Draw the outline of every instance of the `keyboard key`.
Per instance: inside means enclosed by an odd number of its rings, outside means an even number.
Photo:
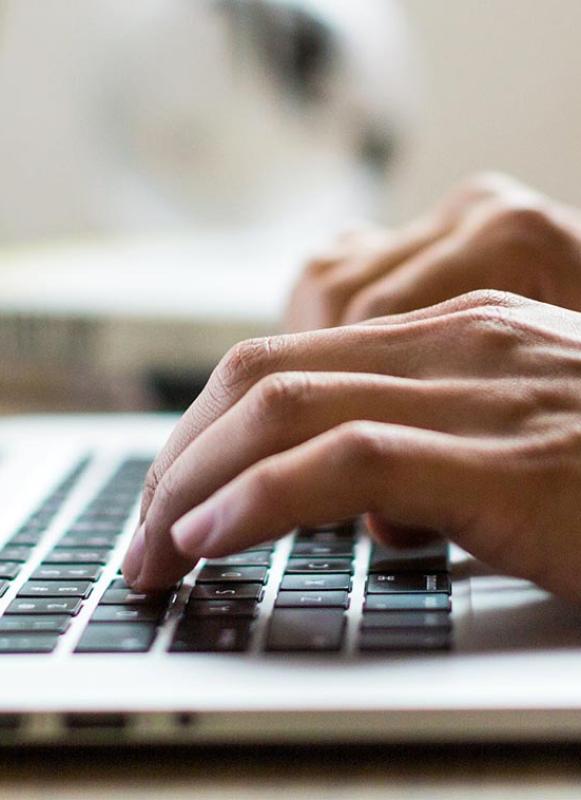
[[[441,610],[448,611],[451,607],[450,597],[444,593],[403,593],[399,594],[393,593],[391,594],[370,594],[365,598],[364,611],[387,611],[408,610],[412,611],[431,610]]]
[[[185,616],[207,617],[224,616],[246,617],[251,618],[255,616],[257,608],[257,604],[253,601],[239,600],[227,601],[211,600],[195,601],[189,602],[185,609]]]
[[[349,604],[348,593],[344,591],[302,592],[297,591],[280,591],[275,602],[276,607],[301,607],[306,608],[323,607],[330,607],[347,608]]]
[[[0,636],[0,654],[11,653],[49,653],[53,651],[58,641],[58,635],[54,634],[33,634],[29,635],[11,634],[4,634]]]
[[[150,649],[156,634],[156,625],[148,623],[90,623],[85,630],[76,648],[75,653],[135,653],[146,652]]]
[[[91,565],[61,566],[42,563],[35,571],[32,575],[32,579],[44,580],[48,581],[57,580],[79,580],[96,581],[100,576],[102,570],[99,566]]]
[[[170,597],[168,593],[161,595],[155,595],[137,592],[130,589],[107,589],[99,601],[101,605],[145,606],[154,607],[167,607]]]
[[[196,584],[207,583],[215,583],[224,582],[228,583],[248,582],[265,583],[268,571],[266,568],[253,566],[247,567],[224,567],[205,566],[196,578]]]
[[[375,545],[372,552],[369,569],[369,573],[425,572],[423,573],[438,572],[445,572],[449,569],[448,556],[448,544],[442,540],[424,546],[401,548]]]
[[[451,589],[450,582],[448,575],[439,573],[426,575],[409,573],[410,574],[389,574],[383,573],[369,576],[367,584],[367,591],[370,593],[388,593],[441,592],[450,593]]]
[[[80,599],[76,598],[64,598],[60,599],[44,598],[27,599],[14,599],[4,612],[7,615],[24,614],[28,615],[45,614],[51,615],[60,614],[76,615],[81,608],[82,604]]]
[[[94,549],[88,550],[79,548],[73,549],[55,548],[45,556],[43,564],[97,564],[102,565],[106,564],[111,556],[110,550],[102,549]]]
[[[200,600],[233,600],[237,599],[258,601],[261,597],[263,588],[262,584],[252,583],[228,584],[207,584],[194,586],[191,595],[191,599]]]
[[[362,651],[392,651],[415,650],[425,651],[447,649],[451,646],[451,639],[449,631],[408,629],[410,630],[366,630],[361,633],[359,647]]]
[[[138,622],[159,623],[164,614],[164,609],[160,607],[142,606],[129,606],[101,605],[96,608],[90,622]]]
[[[23,633],[34,632],[49,632],[64,633],[68,628],[70,624],[70,617],[65,615],[43,616],[13,615],[15,616],[4,616],[0,618],[0,632],[19,632]]]
[[[248,552],[235,554],[219,559],[211,559],[206,561],[206,566],[220,567],[241,566],[269,566],[271,561],[271,552],[267,550],[260,551]]]
[[[350,574],[353,570],[353,562],[349,559],[344,559],[334,558],[328,559],[316,558],[312,559],[296,558],[290,558],[285,569],[286,574],[315,572],[320,573],[343,573]]]
[[[298,591],[305,591],[346,590],[350,589],[350,576],[342,574],[323,574],[319,575],[309,574],[295,574],[291,575],[285,575],[282,580],[280,588],[283,590]]]
[[[83,533],[84,532],[74,533],[68,532],[58,541],[58,548],[93,548],[112,549],[115,545],[118,539],[118,534],[93,533],[91,532]]]
[[[247,650],[250,643],[251,621],[247,619],[235,618],[212,619],[202,618],[190,618],[179,625],[170,647],[170,652],[241,652]]]
[[[339,541],[326,544],[307,541],[299,541],[294,544],[291,554],[292,556],[317,557],[344,557],[351,558],[353,554],[353,545],[351,541],[347,541],[343,542]]]
[[[118,536],[124,525],[109,521],[101,521],[87,520],[89,521],[78,520],[70,527],[68,532],[71,534],[85,534],[93,536],[103,534]]]
[[[84,598],[88,597],[93,588],[92,583],[87,581],[73,581],[59,582],[51,580],[47,581],[32,580],[27,582],[23,585],[18,593],[17,597],[77,597]]]
[[[5,579],[10,580],[17,576],[21,569],[23,565],[20,563],[0,562],[0,579]]]
[[[312,609],[308,611],[301,609],[275,609],[272,614],[269,627],[266,645],[267,651],[337,651],[341,648],[345,623],[345,616],[343,611],[332,609]]]
[[[451,629],[451,616],[445,611],[391,611],[383,612],[376,611],[363,614],[361,625],[362,629],[428,628]]]
[[[8,589],[10,585],[7,581],[0,581],[0,597],[2,597]]]
[[[0,550],[0,562],[18,562],[22,563],[26,562],[34,551],[34,547],[20,546],[8,546]]]

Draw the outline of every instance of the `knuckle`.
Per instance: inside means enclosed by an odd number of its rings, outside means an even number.
[[[472,310],[468,316],[468,330],[485,340],[486,344],[504,346],[520,341],[523,329],[514,320],[505,307],[492,305]]]
[[[303,269],[301,277],[308,281],[317,283],[320,279],[322,274],[337,261],[335,257],[323,255],[321,254],[313,257],[307,261]]]
[[[385,448],[381,434],[382,426],[378,423],[357,420],[340,425],[336,430],[336,434],[339,445],[341,455],[345,462],[347,467],[359,470],[372,469],[385,458]]]
[[[513,178],[501,172],[493,171],[479,171],[465,177],[454,189],[449,199],[457,208],[462,209],[466,207],[470,208],[481,203],[503,197],[518,184]]]
[[[486,309],[491,308],[500,310],[514,307],[520,305],[524,302],[522,298],[514,293],[491,289],[477,289],[464,294],[458,297],[458,304],[461,309]]]
[[[307,399],[309,380],[306,373],[275,373],[260,380],[253,390],[253,395],[251,405],[253,417],[261,422],[281,421],[291,422],[302,416]]]
[[[216,369],[215,378],[224,390],[229,393],[256,380],[260,376],[268,371],[271,364],[274,360],[277,348],[276,337],[265,337],[245,340],[234,345],[226,354]]]
[[[553,209],[540,198],[533,198],[529,201],[511,202],[503,201],[492,203],[489,207],[483,227],[483,233],[491,232],[511,246],[520,248],[527,247],[535,251],[542,247],[560,245],[567,238],[565,232],[556,220]]]
[[[384,316],[387,312],[388,303],[386,298],[377,294],[378,293],[364,290],[357,295],[348,303],[344,316],[344,321],[346,324],[358,322],[380,316]]]

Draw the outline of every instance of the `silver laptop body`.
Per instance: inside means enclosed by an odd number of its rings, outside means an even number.
[[[312,540],[301,531],[220,565],[201,564],[164,599],[144,600],[124,586],[118,569],[135,525],[142,474],[167,436],[176,419],[155,415],[9,417],[0,421],[0,575],[0,743],[7,745],[128,743],[238,743],[543,741],[581,739],[581,613],[525,582],[497,575],[454,548],[449,569],[434,561],[386,564],[373,571],[373,546],[359,526],[346,536],[331,529],[318,531]]]

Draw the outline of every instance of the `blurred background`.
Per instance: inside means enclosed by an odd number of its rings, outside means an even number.
[[[462,175],[482,169],[503,169],[563,200],[581,206],[581,106],[576,83],[581,70],[581,4],[573,0],[446,0],[446,4],[411,0],[129,0],[0,0],[0,410],[180,409],[195,395],[222,352],[240,338],[274,332],[287,289],[307,256],[339,230],[364,217],[396,226],[417,215]]]

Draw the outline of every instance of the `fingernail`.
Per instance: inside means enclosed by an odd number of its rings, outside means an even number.
[[[131,542],[123,564],[123,573],[128,583],[131,584],[138,578],[143,564],[145,547],[145,525],[141,524],[137,530]]]
[[[171,528],[171,535],[177,550],[189,557],[197,557],[204,542],[214,529],[215,509],[211,504],[202,504],[179,519]]]

